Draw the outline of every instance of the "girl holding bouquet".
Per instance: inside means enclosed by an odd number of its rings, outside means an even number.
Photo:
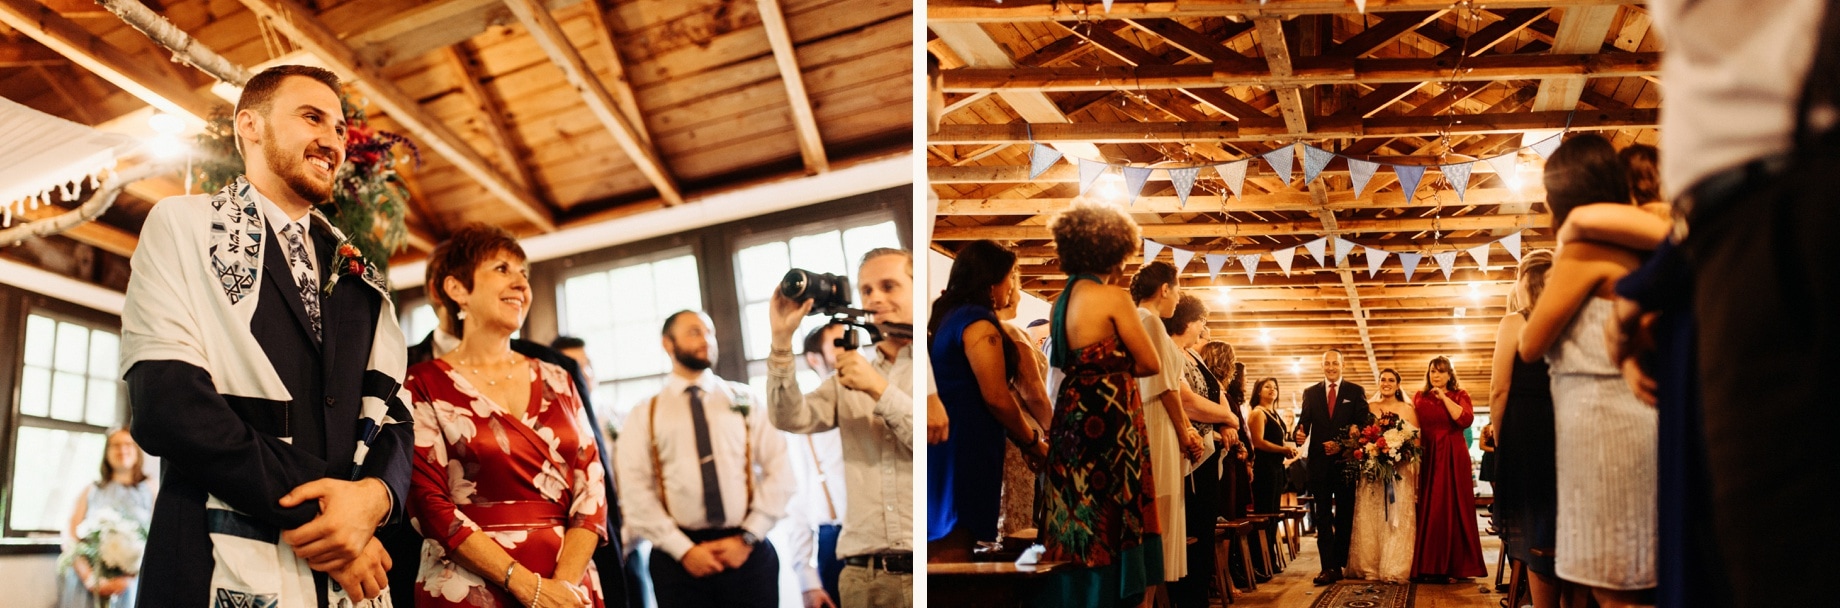
[[[142,468],[144,454],[126,429],[117,429],[108,434],[105,454],[100,469],[100,479],[80,494],[70,522],[71,548],[62,561],[58,607],[114,606],[134,606],[139,568],[151,515],[156,484],[148,479]]]
[[[1365,473],[1357,482],[1356,499],[1347,570],[1353,577],[1399,583],[1407,582],[1411,575],[1416,539],[1419,466],[1408,449],[1419,433],[1417,416],[1411,403],[1405,402],[1400,388],[1400,375],[1392,368],[1381,370],[1379,399],[1369,404],[1375,426],[1390,427],[1367,449],[1400,450],[1402,461],[1392,472],[1381,471],[1370,479]],[[1389,479],[1393,482],[1391,491],[1386,487]]]
[[[1446,583],[1453,578],[1481,577],[1486,575],[1476,522],[1471,461],[1464,432],[1475,420],[1470,396],[1460,387],[1449,359],[1441,356],[1432,359],[1427,368],[1425,387],[1415,396],[1413,404],[1422,430],[1420,444],[1422,452],[1419,483],[1418,538],[1414,559],[1413,576]]]

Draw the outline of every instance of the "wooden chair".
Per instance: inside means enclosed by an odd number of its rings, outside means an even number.
[[[1243,566],[1247,583],[1246,590],[1257,591],[1257,583],[1248,537],[1252,534],[1252,521],[1245,519],[1236,519],[1231,521],[1218,523],[1216,530],[1217,545],[1216,550],[1217,563],[1224,577],[1231,552],[1236,546]]]
[[[1281,511],[1285,520],[1287,543],[1291,559],[1296,559],[1301,550],[1301,539],[1303,531],[1303,522],[1307,513],[1303,507],[1283,507]]]
[[[1271,536],[1267,533],[1268,528],[1274,528],[1278,516],[1271,514],[1250,514],[1243,518],[1252,524],[1252,529],[1256,534],[1260,562],[1264,567],[1264,574],[1268,576],[1275,576],[1277,571],[1274,567],[1274,560],[1270,550],[1270,542]]]

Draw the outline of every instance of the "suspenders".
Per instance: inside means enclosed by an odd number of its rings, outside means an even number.
[[[654,395],[650,400],[648,406],[648,445],[654,472],[654,479],[661,506],[674,521],[677,517],[671,513],[662,470],[662,460],[656,440],[657,433],[655,419],[658,395]],[[754,466],[751,445],[751,428],[745,415],[743,419],[744,433],[744,478],[746,490],[746,506],[742,514],[743,519],[751,511],[754,498]],[[735,383],[730,382],[728,397],[733,400],[732,390],[745,390],[734,386]]]

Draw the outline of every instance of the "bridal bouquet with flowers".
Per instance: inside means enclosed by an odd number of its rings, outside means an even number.
[[[146,543],[148,531],[143,523],[110,509],[96,509],[77,529],[78,538],[75,546],[65,559],[69,561],[79,556],[88,562],[96,578],[100,579],[138,575]]]
[[[1376,480],[1385,479],[1389,481],[1402,479],[1397,467],[1413,461],[1420,455],[1419,431],[1407,429],[1406,423],[1395,413],[1385,413],[1378,416],[1370,415],[1365,423],[1346,427],[1340,442],[1344,456],[1344,474],[1352,481],[1356,479]]]

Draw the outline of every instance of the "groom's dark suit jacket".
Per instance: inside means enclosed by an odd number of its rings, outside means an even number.
[[[1340,479],[1341,467],[1330,463],[1341,459],[1340,455],[1332,457],[1325,454],[1323,443],[1336,438],[1343,428],[1364,422],[1369,414],[1369,410],[1364,388],[1347,380],[1345,376],[1338,384],[1337,402],[1332,418],[1327,405],[1327,391],[1325,382],[1320,382],[1305,389],[1302,398],[1302,407],[1297,427],[1308,434],[1308,468],[1311,486],[1315,487]]]
[[[330,295],[321,296],[323,343],[315,341],[282,247],[266,246],[259,297],[250,329],[293,399],[286,402],[219,394],[207,370],[178,361],[142,361],[126,373],[132,412],[131,433],[146,451],[163,459],[162,488],[158,496],[139,583],[141,606],[207,606],[214,559],[206,522],[206,493],[216,497],[273,531],[297,528],[320,514],[315,500],[292,508],[280,508],[278,500],[299,485],[322,478],[351,479],[362,396],[395,400],[397,382],[367,369],[383,295],[354,277],[338,282]],[[388,522],[402,519],[410,481],[413,426],[405,404],[388,412],[399,424],[386,425],[372,443],[360,475],[382,480],[392,493]],[[323,286],[331,269],[335,240],[316,225],[312,231]],[[266,237],[276,243],[273,226]]]

